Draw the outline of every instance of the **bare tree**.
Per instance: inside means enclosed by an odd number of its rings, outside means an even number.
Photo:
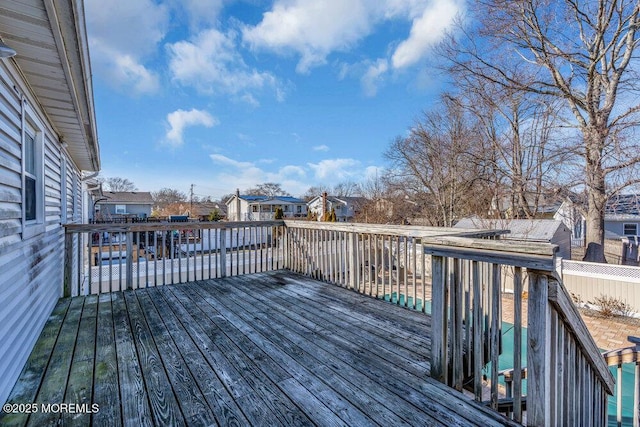
[[[640,42],[638,37],[640,6],[639,0],[609,0],[591,1],[483,0],[475,4],[475,19],[467,20],[477,26],[467,29],[466,36],[453,44],[448,52],[457,73],[466,72],[480,76],[488,81],[520,91],[535,93],[548,99],[561,101],[577,132],[570,147],[582,156],[584,171],[584,184],[587,194],[587,243],[586,260],[604,262],[604,218],[605,206],[609,195],[640,181],[637,173],[640,162],[640,142],[630,134],[639,122],[637,59],[633,56]],[[506,72],[505,64],[517,64],[519,70],[525,72],[526,78]]]
[[[473,153],[477,146],[474,136],[476,132],[465,115],[464,109],[450,97],[445,95],[443,99],[442,108],[426,113],[423,121],[416,124],[408,137],[396,139],[384,155],[392,162],[388,177],[392,188],[405,195],[404,199],[411,201],[430,217],[428,221],[431,225],[452,226],[457,219],[480,210],[486,212],[490,201],[486,196],[487,192],[480,189],[483,184],[480,169],[476,161],[479,156]]]
[[[245,191],[245,194],[252,195],[261,195],[273,197],[276,196],[290,196],[290,194],[282,189],[281,184],[268,182],[266,183],[260,184],[253,188],[251,188]]]
[[[118,177],[114,177],[102,178],[98,178],[99,182],[103,183],[105,191],[120,192],[130,192],[138,190],[134,183],[129,180],[125,178]]]
[[[163,209],[169,205],[188,201],[185,193],[175,189],[163,188],[156,192],[151,193],[155,206],[159,209]]]

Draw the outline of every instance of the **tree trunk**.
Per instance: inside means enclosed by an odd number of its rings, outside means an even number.
[[[586,233],[586,249],[583,261],[606,263],[606,259],[604,255],[604,225],[605,207],[607,199],[605,180],[605,172],[601,161],[603,149],[605,143],[606,135],[598,132],[594,129],[585,129],[583,133],[586,145],[586,164],[585,168],[588,197],[586,224],[587,228]]]

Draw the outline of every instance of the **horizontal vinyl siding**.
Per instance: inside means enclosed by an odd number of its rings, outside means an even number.
[[[22,237],[21,118],[21,96],[12,88],[16,87],[27,88],[18,79],[19,74],[12,67],[11,62],[0,61],[0,403],[5,402],[29,355],[46,321],[62,292],[64,257],[64,232],[60,224],[62,207],[61,186],[67,185],[67,209],[71,209],[73,193],[71,179],[78,180],[79,172],[71,160],[67,159],[67,179],[61,177],[61,162],[62,156],[57,138],[37,105],[31,104],[43,125],[44,137],[44,232],[27,239]],[[80,197],[79,190],[75,197]]]

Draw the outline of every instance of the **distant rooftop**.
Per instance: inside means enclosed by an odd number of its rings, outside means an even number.
[[[278,201],[287,203],[302,204],[307,204],[304,200],[290,196],[276,196],[254,195],[240,195],[241,199],[251,202],[265,203],[269,202]]]
[[[108,191],[102,193],[106,200],[100,200],[99,203],[104,204],[153,204],[153,199],[150,192],[140,192],[136,191],[132,192],[114,192]]]

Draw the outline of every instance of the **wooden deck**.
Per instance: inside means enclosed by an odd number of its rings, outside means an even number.
[[[0,415],[0,425],[49,425],[60,421],[64,425],[255,425],[259,426],[340,425],[425,426],[511,425],[510,421],[429,378],[430,317],[288,272],[281,271],[177,285],[60,300],[44,330],[8,402],[38,405],[26,407],[38,413]],[[49,405],[61,403],[73,404],[70,408]]]

